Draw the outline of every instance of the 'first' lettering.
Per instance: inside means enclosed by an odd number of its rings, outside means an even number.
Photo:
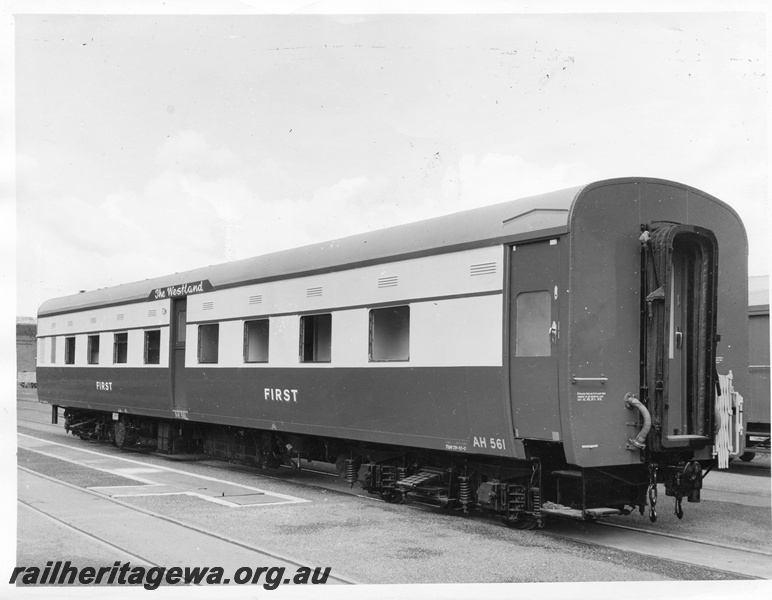
[[[298,390],[294,389],[268,388],[264,388],[264,399],[266,400],[290,402],[297,402],[297,394]]]
[[[107,382],[103,381],[96,381],[96,389],[102,391],[112,391],[112,383],[111,381]]]

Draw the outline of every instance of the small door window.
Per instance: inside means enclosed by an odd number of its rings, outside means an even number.
[[[268,362],[269,358],[269,319],[260,319],[262,320],[246,321],[244,324],[244,362],[250,362],[261,363]]]
[[[76,337],[65,337],[65,364],[75,364],[75,353]]]
[[[144,356],[145,364],[160,364],[161,331],[159,330],[145,331],[145,351]]]
[[[409,306],[400,306],[370,310],[370,361],[409,361],[409,345],[410,311]]]
[[[88,338],[87,354],[88,360],[88,364],[99,364],[100,335],[89,335]]]
[[[128,348],[128,333],[124,332],[122,333],[115,333],[114,337],[113,360],[114,364],[127,364]]]
[[[300,356],[301,362],[331,362],[331,336],[332,314],[319,314],[315,315],[302,316],[300,323]]]
[[[516,356],[520,357],[539,356],[551,356],[551,332],[552,322],[551,305],[552,299],[549,291],[534,291],[519,293],[516,300]]]

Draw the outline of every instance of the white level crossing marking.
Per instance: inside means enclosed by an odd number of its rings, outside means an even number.
[[[309,500],[245,485],[158,465],[150,466],[143,462],[127,458],[108,455],[88,449],[83,449],[34,437],[26,434],[17,433],[18,447],[74,464],[136,481],[138,485],[120,486],[98,486],[87,488],[106,496],[117,497],[163,495],[187,495],[232,508],[242,508],[252,506],[269,506],[309,502]]]

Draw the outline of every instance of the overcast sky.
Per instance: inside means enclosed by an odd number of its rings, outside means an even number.
[[[632,6],[622,1],[388,2],[386,8],[404,12],[414,7],[481,12],[523,11],[519,14],[346,16],[340,2],[137,2],[17,0],[3,26],[11,41],[0,49],[0,74],[15,95],[1,94],[0,150],[11,145],[9,160],[0,160],[0,226],[13,222],[12,164],[15,152],[17,315],[34,316],[45,299],[251,256],[612,177],[645,176],[673,179],[701,189],[731,204],[743,218],[750,238],[750,274],[768,274],[768,172],[765,15],[758,12],[692,12],[764,6],[761,1],[648,2],[643,5],[685,12],[610,14]],[[58,12],[168,12],[197,10],[246,13],[289,5],[306,14],[277,16],[79,15]],[[2,468],[15,473],[13,419],[4,419]],[[13,236],[0,236],[3,284],[6,279]],[[529,15],[534,9],[552,12],[559,6],[602,13]],[[3,366],[13,364],[11,343],[2,346]],[[13,515],[14,499],[8,493],[6,514]],[[15,150],[6,134],[15,125]],[[15,548],[6,543],[10,566]]]
[[[750,274],[767,274],[768,212],[765,19],[761,13],[690,13],[329,16],[325,15],[102,15],[31,14],[15,16],[17,275],[17,315],[34,316],[41,301],[54,297],[265,253],[611,177],[638,175],[673,179],[701,189],[729,203],[741,214],[750,237]]]

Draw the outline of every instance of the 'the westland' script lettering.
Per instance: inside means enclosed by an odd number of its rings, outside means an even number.
[[[199,293],[214,291],[214,288],[208,280],[202,280],[197,282],[185,283],[180,285],[154,289],[150,294],[148,300],[158,300],[170,298],[177,298]]]
[[[203,281],[196,284],[183,284],[180,286],[170,286],[166,288],[160,288],[155,290],[155,299],[171,298],[189,295],[190,294],[199,293],[203,292]]]

